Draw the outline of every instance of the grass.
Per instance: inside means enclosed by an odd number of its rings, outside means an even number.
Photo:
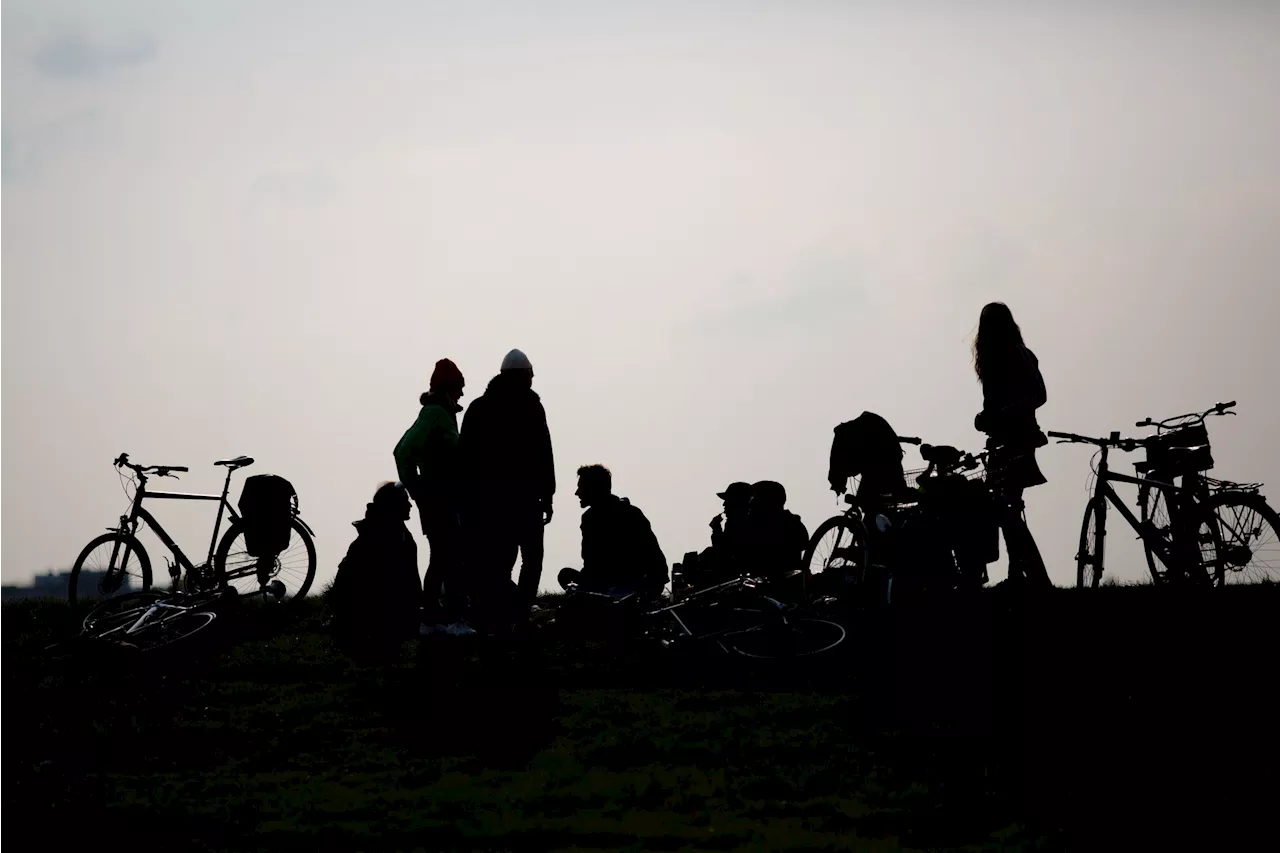
[[[77,616],[60,602],[22,602],[4,605],[4,804],[9,830],[36,824],[53,848],[117,838],[141,849],[506,850],[989,850],[1130,849],[1206,831],[1218,848],[1248,829],[1276,723],[1268,714],[1276,589],[1229,589],[1207,600],[1165,596],[1150,588],[1120,587],[1094,591],[1061,590],[1041,601],[984,600],[858,619],[839,654],[808,667],[658,664],[646,658],[611,660],[597,647],[534,636],[509,648],[459,639],[407,645],[393,666],[364,668],[342,657],[321,629],[321,602],[308,602],[295,612],[249,607],[224,626],[220,644],[200,656],[142,668],[109,657],[55,664],[40,649],[74,625]]]

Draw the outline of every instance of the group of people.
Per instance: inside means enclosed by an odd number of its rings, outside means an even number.
[[[459,425],[466,379],[452,360],[437,361],[427,390],[419,397],[420,411],[393,450],[399,481],[381,484],[356,527],[358,534],[341,563],[330,593],[337,632],[354,650],[383,653],[420,632],[462,634],[505,631],[530,613],[542,579],[544,527],[552,521],[556,481],[551,439],[542,402],[532,387],[534,372],[528,357],[518,349],[510,351],[480,397],[471,403]],[[579,467],[576,495],[582,507],[582,568],[561,571],[560,582],[605,591],[623,589],[659,594],[669,577],[666,559],[643,511],[612,491],[612,473],[600,464]],[[420,583],[416,543],[404,525],[411,516],[411,504],[417,506],[421,528],[429,547],[429,562]],[[510,577],[518,557],[521,563],[517,582]]]
[[[381,484],[369,504],[332,587],[336,623],[350,642],[383,651],[421,632],[503,631],[530,613],[542,579],[544,527],[552,521],[556,482],[551,438],[542,401],[533,389],[534,369],[526,354],[514,348],[459,424],[466,379],[447,357],[436,364],[416,418],[393,449],[398,481]],[[1047,586],[1048,576],[1023,515],[1022,490],[1046,482],[1033,456],[1047,441],[1034,416],[1047,397],[1036,357],[1026,346],[1007,306],[993,302],[983,308],[973,347],[974,367],[983,389],[983,406],[974,427],[988,436],[988,480],[1001,498],[1001,525],[1009,555],[1010,576]],[[801,568],[809,534],[799,516],[786,509],[786,490],[773,480],[755,483],[735,482],[719,494],[725,510],[711,522],[711,547],[684,555],[684,580],[711,583],[746,573],[777,580]],[[603,591],[632,591],[657,596],[668,582],[668,563],[643,511],[613,492],[611,472],[601,464],[579,467],[576,494],[582,507],[582,568],[561,570],[559,584]],[[417,506],[421,528],[429,546],[429,563],[420,585],[416,544],[406,527],[413,502]],[[517,582],[511,579],[517,556],[521,563]]]

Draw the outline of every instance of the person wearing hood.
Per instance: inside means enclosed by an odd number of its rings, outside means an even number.
[[[460,483],[458,467],[458,441],[457,414],[462,410],[458,402],[463,395],[465,380],[457,366],[450,359],[442,359],[436,363],[430,382],[430,390],[420,396],[421,408],[417,418],[395,446],[394,455],[399,478],[418,507],[421,525],[430,547],[429,564],[422,582],[427,625],[439,623],[447,610],[458,610],[462,585],[461,570]],[[441,604],[442,585],[448,601],[448,608]],[[455,618],[461,615],[453,611],[447,615]]]
[[[803,558],[808,542],[808,531],[799,516],[785,508],[786,492],[782,484],[772,481],[761,481],[752,485],[750,507],[747,519],[748,564],[755,574],[767,580],[781,580],[789,573],[803,568]]]
[[[527,611],[537,597],[543,568],[544,528],[553,516],[552,504],[556,486],[552,446],[545,411],[539,396],[532,388],[534,370],[525,353],[514,348],[505,356],[499,373],[490,381],[484,393],[468,407],[462,426],[460,446],[468,492],[465,523],[474,546],[482,555],[484,585],[491,604],[507,603],[512,571],[518,554],[521,561],[518,584],[520,607]]]
[[[386,482],[377,489],[363,519],[352,523],[358,533],[340,564],[334,582],[326,595],[333,617],[333,627],[339,645],[358,659],[383,660],[394,657],[399,645],[417,634],[419,621],[419,585],[416,545],[405,524],[411,513],[409,495],[402,484]]]

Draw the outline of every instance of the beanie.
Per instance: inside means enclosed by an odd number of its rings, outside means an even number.
[[[437,362],[430,381],[430,387],[432,391],[445,387],[454,387],[460,389],[464,386],[465,380],[459,369],[450,359],[444,358]]]
[[[501,366],[502,371],[521,369],[522,370],[533,370],[532,365],[526,355],[520,349],[512,349],[505,357]]]

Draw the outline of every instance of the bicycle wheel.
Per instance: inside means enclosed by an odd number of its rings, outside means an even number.
[[[134,634],[112,636],[114,640],[142,652],[156,652],[188,639],[212,625],[216,619],[216,614],[206,611],[185,610],[159,616],[151,623],[144,626]]]
[[[1140,517],[1143,524],[1150,524],[1163,538],[1168,539],[1169,518],[1167,501],[1163,490],[1147,486],[1141,486],[1139,495]],[[1144,538],[1142,542],[1146,559],[1152,578],[1158,581],[1163,577],[1164,567],[1159,557],[1151,547],[1149,541]]]
[[[1259,493],[1237,491],[1224,491],[1211,496],[1206,507],[1214,517],[1220,541],[1217,566],[1213,580],[1215,585],[1280,582],[1280,517]]]
[[[90,611],[82,622],[81,635],[91,639],[103,639],[125,630],[133,624],[157,601],[166,598],[164,593],[152,591],[143,591],[118,596],[107,600]]]
[[[315,547],[311,537],[296,517],[291,523],[291,537],[285,549],[273,558],[267,558],[260,573],[260,559],[247,553],[243,524],[237,521],[225,533],[214,558],[215,573],[226,585],[234,587],[241,594],[255,593],[265,584],[277,579],[284,585],[285,593],[281,601],[301,600],[305,596],[313,583],[317,564]]]
[[[1086,508],[1084,516],[1077,555],[1077,588],[1097,588],[1100,582],[1103,568],[1105,533],[1105,516],[1106,508],[1104,499],[1099,496],[1091,499]]]
[[[145,549],[133,535],[116,531],[101,535],[90,541],[80,553],[71,571],[68,584],[68,602],[74,605],[79,599],[94,598],[108,598],[116,595],[148,590],[152,584],[151,564]]]
[[[809,618],[796,618],[772,621],[741,632],[725,635],[720,642],[726,649],[750,658],[763,659],[788,659],[814,655],[834,649],[846,638],[846,632],[842,626],[832,621]]]
[[[867,538],[861,521],[853,516],[836,516],[822,523],[813,534],[806,549],[803,565],[803,599],[807,603],[814,598],[820,587],[840,588],[846,584],[857,586],[863,584],[867,562]]]
[[[1199,566],[1194,581],[1218,584],[1217,578],[1222,572],[1221,560],[1222,549],[1218,523],[1214,519],[1210,510],[1197,504],[1195,511],[1199,516],[1197,531],[1197,542]],[[1168,497],[1162,489],[1143,486],[1139,496],[1142,522],[1148,525],[1152,534],[1169,548],[1173,545],[1168,501]],[[1152,548],[1151,541],[1145,536],[1142,540],[1149,569],[1154,582],[1162,583],[1171,579],[1163,560],[1158,552]]]

